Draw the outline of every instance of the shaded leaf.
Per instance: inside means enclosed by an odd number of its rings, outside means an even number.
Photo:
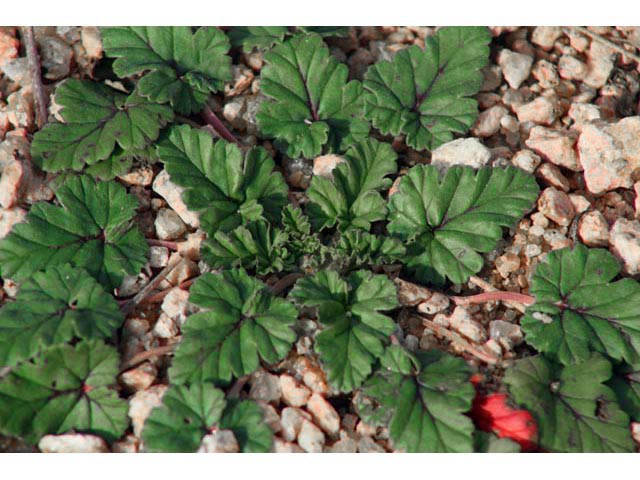
[[[257,403],[249,400],[240,401],[236,400],[230,400],[223,417],[220,422],[220,428],[225,429],[232,430],[237,440],[242,453],[265,453],[270,451],[273,443],[273,431],[265,422],[263,410]]]
[[[478,453],[520,453],[521,449],[519,444],[508,438],[499,438],[494,434],[476,430],[474,444],[474,450]]]

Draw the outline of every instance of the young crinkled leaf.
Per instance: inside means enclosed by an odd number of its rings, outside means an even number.
[[[315,346],[320,359],[327,371],[327,377],[332,386],[342,392],[349,392],[359,387],[371,372],[373,363],[384,353],[384,347],[395,328],[393,320],[379,311],[395,309],[398,305],[395,284],[384,275],[375,275],[370,272],[362,270],[354,272],[344,281],[336,271],[322,270],[314,276],[300,279],[296,284],[290,295],[298,304],[317,308],[317,316],[322,328],[315,338]]]
[[[6,435],[20,436],[34,443],[45,434],[60,434],[73,431],[96,434],[110,441],[118,439],[128,426],[128,405],[110,387],[116,383],[119,360],[117,350],[97,340],[90,340],[71,346],[67,345],[54,347],[37,357],[33,363],[27,361],[14,369],[0,381],[0,432]]]
[[[246,226],[240,226],[228,233],[217,231],[213,237],[206,240],[202,245],[201,254],[204,261],[213,268],[226,268],[240,266],[250,269],[255,269],[256,274],[261,275],[282,271],[286,268],[291,268],[292,260],[287,249],[288,237],[283,231],[263,221],[251,222]]]
[[[392,181],[385,177],[397,171],[396,160],[397,156],[389,144],[379,142],[373,139],[367,139],[350,147],[345,154],[345,162],[341,163],[333,170],[331,179],[321,176],[314,176],[307,191],[309,200],[307,211],[314,229],[319,230],[337,225],[343,231],[350,227],[368,230],[372,222],[384,220],[386,216],[386,203],[379,192],[390,187]]]
[[[328,48],[318,34],[306,34],[296,36],[270,50],[265,56],[266,65],[261,72],[261,90],[271,100],[262,102],[257,118],[261,133],[268,137],[276,139],[276,144],[291,158],[301,157],[312,158],[320,154],[326,144],[330,150],[342,150],[355,141],[366,137],[369,131],[369,124],[362,117],[362,85],[357,81],[347,82],[348,68],[331,55]]]
[[[484,261],[480,253],[492,251],[503,234],[502,227],[513,227],[523,214],[529,210],[537,198],[539,188],[533,176],[515,168],[483,168],[477,171],[469,167],[452,167],[441,178],[435,166],[419,165],[410,169],[400,182],[398,191],[390,197],[388,231],[407,243],[407,266],[420,281],[441,284],[448,278],[454,283],[461,284],[483,267]]]
[[[345,254],[350,260],[350,264],[352,268],[356,268],[391,263],[403,260],[406,254],[406,248],[398,239],[386,236],[375,235],[358,229],[350,229],[342,234],[339,241],[336,246],[337,250]]]
[[[640,351],[640,284],[631,278],[611,282],[620,272],[620,265],[614,256],[605,249],[589,249],[579,243],[574,249],[562,249],[549,253],[545,262],[539,264],[531,282],[531,292],[536,298],[536,303],[527,309],[521,323],[527,342],[540,351],[557,358],[563,365],[588,359],[593,351],[603,353],[614,359],[633,363],[638,360]]]
[[[0,365],[12,366],[21,361],[31,358],[37,353],[53,345],[68,342],[75,338],[89,339],[109,337],[122,323],[124,318],[115,300],[85,271],[67,265],[53,266],[44,271],[35,273],[33,277],[21,286],[15,302],[6,304],[0,311]]]
[[[33,273],[49,266],[69,263],[75,267],[83,268],[109,291],[119,286],[125,275],[137,274],[145,264],[148,246],[140,230],[133,223],[137,202],[134,196],[127,193],[123,186],[115,182],[96,182],[89,176],[71,177],[55,194],[61,206],[40,202],[33,205],[24,222],[15,226],[9,236],[0,241],[0,265],[2,276],[21,282],[31,277]]]
[[[235,399],[230,399],[223,417],[220,421],[220,428],[233,431],[235,437],[239,445],[241,453],[265,453],[270,451],[273,443],[273,431],[265,422],[263,410],[259,404],[249,400],[239,401]]]
[[[190,289],[190,301],[204,310],[190,316],[182,331],[182,340],[176,351],[169,375],[173,383],[179,384],[212,381],[222,384],[234,378],[253,373],[260,365],[260,360],[270,363],[278,362],[286,356],[297,337],[292,328],[297,318],[297,310],[290,302],[274,296],[267,290],[265,285],[242,269],[235,269],[216,274],[209,273],[200,277]]]
[[[46,171],[57,172],[68,170],[80,171],[86,167],[98,168],[102,163],[111,161],[111,157],[120,149],[124,152],[143,149],[158,138],[160,129],[173,119],[173,112],[169,107],[152,103],[136,94],[127,95],[102,84],[86,80],[68,79],[57,88],[55,96],[56,102],[61,108],[60,115],[65,123],[49,123],[34,135],[31,151],[34,161]]]
[[[144,74],[137,84],[137,91],[142,95],[157,103],[170,103],[175,110],[183,114],[189,114],[197,112],[201,109],[210,93],[222,90],[225,81],[231,80],[231,59],[227,54],[230,47],[229,40],[223,32],[214,27],[200,27],[194,35],[190,27],[182,26],[131,27],[121,26],[101,29],[104,49],[107,56],[116,58],[113,67],[114,72],[121,77]]]
[[[190,386],[171,385],[162,399],[162,406],[154,408],[145,423],[142,436],[146,452],[181,452],[188,453],[197,451],[204,436],[210,433],[220,420],[226,405],[224,393],[210,384],[203,383]]]
[[[533,413],[538,423],[540,447],[551,452],[608,452],[632,452],[634,447],[629,426],[629,417],[620,409],[613,391],[603,384],[611,377],[611,365],[597,353],[583,363],[562,366],[540,355],[516,361],[515,366],[507,370],[504,382],[508,385],[513,398]]]
[[[381,367],[363,386],[357,398],[357,409],[363,420],[371,425],[388,426],[389,434],[395,448],[413,452],[473,452],[473,423],[464,413],[470,410],[475,391],[470,381],[470,372],[464,360],[438,351],[432,351],[415,357],[399,346],[389,346],[381,360]]]
[[[470,97],[478,92],[483,82],[482,68],[488,63],[490,34],[486,27],[446,27],[439,30],[436,34],[425,39],[425,49],[415,46],[399,51],[392,60],[379,62],[369,67],[364,80],[366,117],[384,134],[405,134],[407,144],[416,150],[433,149],[453,139],[453,133],[464,133],[471,127],[478,115],[477,101]]]
[[[189,208],[199,212],[202,227],[210,237],[218,230],[227,232],[240,225],[264,218],[272,223],[277,223],[280,218],[282,208],[287,204],[288,189],[281,174],[273,171],[275,164],[267,151],[260,147],[250,149],[244,156],[238,146],[221,140],[214,142],[211,136],[206,132],[184,125],[170,128],[169,135],[158,144],[158,153],[173,182],[184,188],[183,199]]]

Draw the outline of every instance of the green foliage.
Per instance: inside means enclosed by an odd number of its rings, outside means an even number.
[[[475,435],[474,446],[474,450],[479,453],[520,453],[521,449],[519,444],[507,438],[499,438],[494,434],[477,430]]]
[[[353,268],[360,268],[372,265],[379,265],[402,261],[406,254],[406,249],[402,243],[397,239],[385,236],[374,235],[358,229],[349,229],[340,236],[340,239],[336,246],[337,252],[343,252],[348,259],[348,264]]]
[[[482,68],[488,63],[490,35],[487,27],[447,27],[439,30],[436,35],[425,38],[425,49],[415,46],[399,51],[391,61],[379,62],[369,67],[364,80],[366,116],[382,133],[396,135],[404,132],[408,145],[418,150],[433,149],[453,139],[453,133],[464,133],[471,127],[478,115],[477,101],[471,97],[479,91],[483,81]]]
[[[173,119],[173,112],[169,107],[152,103],[136,94],[128,95],[102,84],[86,80],[68,79],[57,88],[55,96],[56,102],[61,107],[60,114],[65,123],[49,123],[34,135],[31,152],[34,161],[46,171],[57,172],[68,170],[80,171],[85,168],[100,178],[109,179],[123,172],[122,168],[114,169],[120,159],[133,152],[141,150],[157,139],[161,128]]]
[[[309,33],[316,33],[324,37],[332,37],[330,36],[342,37],[348,34],[348,27],[296,27],[296,30],[290,28],[285,26],[242,26],[238,27],[232,27],[228,34],[231,42],[234,47],[242,47],[245,52],[250,52],[253,48],[262,50],[267,49],[282,42],[285,38],[298,32]]]
[[[221,140],[214,143],[211,135],[206,132],[185,125],[171,128],[167,136],[158,145],[158,154],[173,182],[185,189],[183,199],[189,208],[199,212],[203,229],[211,236],[218,230],[227,232],[240,225],[261,219],[277,222],[286,203],[288,190],[281,174],[273,172],[274,163],[267,151],[260,147],[250,149],[244,156],[238,146]]]
[[[75,269],[67,265],[53,266],[44,271],[35,273],[33,277],[22,285],[15,302],[6,304],[0,311],[0,365],[13,366],[19,362],[30,358],[47,347],[68,342],[75,338],[89,339],[110,337],[122,323],[124,319],[117,304],[92,277],[83,270]]]
[[[369,124],[361,118],[362,108],[362,85],[357,81],[347,82],[348,68],[333,56],[318,34],[296,36],[275,47],[265,55],[266,66],[261,70],[261,91],[272,100],[263,102],[257,115],[258,122],[262,135],[276,139],[276,144],[291,158],[302,156],[312,158],[320,154],[325,145],[331,150],[344,149],[356,140],[365,138],[369,131]]]
[[[470,410],[475,391],[470,381],[470,372],[464,360],[436,351],[429,352],[415,357],[399,346],[389,346],[381,360],[381,367],[362,387],[357,405],[359,414],[368,424],[387,426],[395,448],[402,449],[408,452],[473,452],[473,422],[463,414]]]
[[[227,54],[230,47],[229,41],[223,32],[213,27],[200,27],[194,34],[190,27],[183,26],[175,27],[122,27],[101,28],[103,44],[107,56],[114,57],[113,70],[120,78],[143,74],[136,84],[138,93],[156,103],[170,103],[175,110],[183,114],[196,113],[201,109],[210,93],[221,90],[226,80],[231,80],[231,59]]]
[[[341,392],[349,392],[359,387],[372,371],[372,365],[384,352],[384,347],[395,328],[393,320],[379,311],[395,309],[398,305],[395,284],[384,275],[374,275],[370,272],[362,270],[354,272],[345,281],[336,271],[324,270],[311,277],[302,278],[296,284],[290,295],[299,305],[317,308],[319,322],[323,328],[315,337],[315,346],[321,361],[328,371],[327,376],[332,386]]]
[[[169,373],[172,382],[178,384],[212,381],[223,384],[235,377],[240,377],[254,372],[260,365],[260,360],[273,364],[286,356],[297,336],[292,329],[298,315],[294,306],[286,300],[273,296],[262,282],[250,276],[242,268],[215,274],[209,273],[201,276],[190,289],[190,302],[202,308],[201,312],[191,315],[182,330],[183,334],[182,340],[176,351]]]
[[[142,234],[133,221],[137,204],[135,197],[126,193],[125,188],[115,182],[96,182],[88,176],[71,177],[55,194],[61,206],[41,202],[33,205],[24,222],[15,226],[8,237],[0,241],[0,265],[2,276],[22,282],[28,279],[37,271],[50,266],[68,263],[76,267],[83,268],[109,291],[119,286],[125,275],[137,274],[145,263],[148,246]]]
[[[640,368],[637,366],[633,366],[626,364],[620,364],[614,368],[614,375],[610,380],[609,385],[614,391],[622,409],[636,422],[640,421]]]
[[[111,442],[123,434],[128,424],[127,411],[129,406],[110,387],[115,384],[119,361],[117,351],[96,340],[79,343],[74,347],[66,345],[52,348],[31,362],[25,362],[0,380],[0,430],[3,434],[23,437],[33,443],[46,434],[60,434],[73,431],[91,433],[101,436]]]
[[[232,430],[238,442],[241,452],[248,453],[262,453],[270,451],[273,443],[273,433],[269,426],[264,423],[264,414],[262,408],[255,402],[246,400],[242,401],[231,399],[228,404],[223,417],[220,422],[220,428]]]
[[[458,284],[466,282],[470,276],[480,271],[485,261],[480,254],[493,250],[503,234],[502,227],[513,227],[526,211],[530,209],[537,198],[539,190],[534,178],[520,170],[510,167],[505,169],[485,168],[476,171],[468,167],[451,167],[441,178],[435,166],[418,165],[413,168],[401,179],[397,193],[391,196],[388,231],[407,243],[408,257],[406,265],[420,281],[442,284],[447,278]]]
[[[372,222],[384,220],[386,216],[385,202],[379,192],[390,187],[392,181],[385,177],[397,171],[396,155],[391,146],[372,139],[367,139],[349,148],[345,155],[345,162],[339,164],[332,172],[332,179],[315,175],[307,192],[309,203],[307,210],[313,226],[317,230],[338,225],[341,230],[353,227],[368,230]]]
[[[632,362],[638,361],[640,349],[640,285],[635,280],[628,278],[611,282],[620,272],[620,265],[613,255],[603,249],[588,249],[583,245],[578,245],[573,249],[564,249],[551,252],[543,263],[538,266],[532,280],[531,292],[536,298],[536,303],[527,309],[526,315],[521,321],[527,342],[540,351],[558,358],[562,364],[584,361],[590,357],[591,352],[606,353],[610,358]]]
[[[504,380],[516,401],[529,409],[536,418],[539,430],[539,444],[543,449],[553,452],[632,452],[634,447],[629,426],[629,418],[619,407],[614,392],[603,384],[610,379],[612,373],[610,363],[596,353],[584,362],[562,366],[542,356],[529,357],[517,361],[515,366],[507,371]]]

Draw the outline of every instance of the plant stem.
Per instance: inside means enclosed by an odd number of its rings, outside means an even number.
[[[175,242],[156,239],[147,239],[147,243],[151,246],[156,246],[165,247],[169,249],[169,250],[176,251],[178,250],[178,244]]]
[[[237,398],[239,395],[242,389],[249,380],[251,375],[245,375],[245,376],[238,378],[231,388],[228,390],[227,395],[230,398]]]
[[[484,303],[496,301],[513,301],[518,302],[524,305],[532,305],[535,301],[534,297],[524,294],[514,292],[502,291],[495,291],[493,292],[485,292],[480,294],[464,297],[455,296],[451,297],[457,305],[466,305]]]
[[[181,283],[176,287],[172,287],[164,290],[158,293],[148,297],[144,301],[144,303],[147,304],[159,303],[167,296],[169,292],[175,288],[179,288],[183,290],[187,290],[194,282],[197,279],[193,278],[185,281]]]
[[[39,130],[46,124],[48,115],[47,110],[47,98],[45,94],[41,76],[41,68],[40,59],[35,40],[34,31],[32,26],[21,27],[22,37],[25,43],[25,47],[30,71],[36,114],[36,123]]]
[[[168,354],[173,352],[177,345],[177,344],[173,344],[159,347],[139,353],[135,355],[124,364],[120,370],[120,374],[121,373],[151,358]]]
[[[300,273],[290,273],[277,281],[271,288],[273,295],[277,295],[283,292],[287,288],[292,285],[300,278],[304,277],[304,275]]]
[[[217,116],[206,103],[201,114],[202,119],[208,124],[212,126],[214,129],[223,139],[233,143],[239,143],[235,136],[231,133]]]

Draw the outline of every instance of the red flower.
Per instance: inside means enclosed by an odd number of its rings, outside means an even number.
[[[509,438],[520,444],[523,451],[530,451],[536,449],[537,426],[532,416],[528,411],[514,409],[507,404],[507,394],[501,393],[486,395],[477,394],[474,400],[471,412],[471,416],[479,429],[494,433],[501,438]]]

